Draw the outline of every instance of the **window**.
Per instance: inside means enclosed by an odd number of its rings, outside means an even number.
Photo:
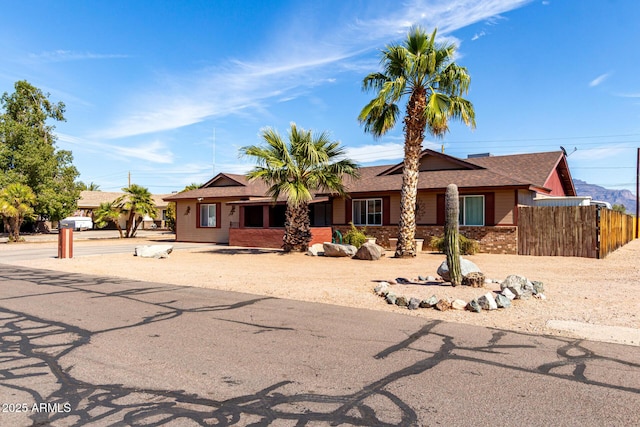
[[[217,227],[217,222],[216,215],[217,205],[215,204],[200,204],[200,227]]]
[[[359,226],[382,225],[382,199],[361,199],[359,200],[353,200],[352,211],[353,224]]]
[[[485,204],[484,201],[484,196],[460,196],[460,210],[459,217],[460,225],[471,226],[483,226],[485,214],[484,209]]]

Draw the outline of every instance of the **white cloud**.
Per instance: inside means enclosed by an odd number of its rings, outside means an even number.
[[[404,142],[380,142],[382,143],[364,145],[357,147],[346,147],[346,156],[355,161],[362,164],[378,162],[383,160],[392,161],[401,161],[404,157]],[[440,145],[427,141],[423,142],[423,149],[428,148],[434,150],[440,150]]]
[[[129,58],[129,55],[119,54],[103,54],[88,52],[78,52],[66,50],[57,50],[53,51],[48,51],[37,54],[30,54],[28,58],[49,62],[54,62],[71,61],[84,60],[107,59],[116,59]]]
[[[483,30],[478,33],[474,34],[474,35],[471,40],[474,41],[486,35],[486,32]]]
[[[264,58],[233,60],[220,67],[207,69],[185,76],[167,76],[164,82],[158,82],[146,93],[135,93],[122,104],[130,106],[118,112],[119,116],[108,128],[96,132],[94,139],[111,139],[164,131],[194,124],[209,118],[241,113],[249,109],[259,111],[271,102],[286,99],[301,89],[334,82],[336,72],[363,67],[362,54],[395,39],[400,39],[411,25],[420,24],[428,29],[438,27],[441,40],[459,42],[448,34],[452,31],[482,20],[493,18],[499,14],[522,6],[532,0],[414,0],[399,7],[395,3],[388,13],[382,12],[385,18],[370,19],[365,12],[362,19],[352,22],[337,21],[332,28],[323,28],[316,33],[310,29],[294,31],[297,27],[312,26],[307,22],[294,22],[293,26],[264,46]],[[368,63],[366,70],[372,70]]]
[[[611,73],[605,73],[600,75],[594,79],[589,83],[589,87],[595,87],[599,85],[605,81],[609,76],[610,78]]]

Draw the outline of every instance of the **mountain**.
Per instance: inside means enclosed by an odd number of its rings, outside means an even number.
[[[626,206],[626,213],[635,214],[636,208],[636,197],[630,190],[619,190],[607,189],[598,185],[590,184],[584,181],[578,179],[574,179],[574,183],[577,195],[580,196],[591,196],[593,200],[603,201],[608,202],[612,205],[619,204]]]

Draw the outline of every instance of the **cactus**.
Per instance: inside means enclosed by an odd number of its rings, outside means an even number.
[[[455,286],[460,285],[462,280],[460,262],[459,233],[459,201],[458,188],[454,183],[447,186],[445,197],[445,249],[446,259],[452,285]]]

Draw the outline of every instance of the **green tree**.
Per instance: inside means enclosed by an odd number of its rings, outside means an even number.
[[[104,202],[100,203],[99,207],[93,212],[93,218],[95,225],[99,228],[103,228],[107,226],[110,222],[114,223],[119,233],[119,237],[122,238],[124,237],[122,229],[119,222],[119,218],[122,212],[119,204],[115,201],[110,202]]]
[[[615,204],[612,206],[612,210],[624,214],[626,213],[626,207],[622,204]]]
[[[395,257],[410,257],[416,255],[414,238],[416,225],[415,212],[419,171],[419,161],[425,129],[434,137],[443,137],[449,129],[448,124],[450,119],[460,120],[468,126],[475,127],[475,114],[472,103],[462,97],[469,89],[470,77],[465,68],[459,66],[453,61],[456,45],[447,43],[436,43],[436,29],[430,36],[420,27],[413,27],[402,44],[390,44],[381,53],[381,65],[384,71],[370,74],[363,79],[363,90],[376,92],[375,97],[363,108],[358,117],[365,130],[377,138],[385,134],[395,126],[400,113],[398,103],[408,96],[404,119],[404,160],[398,240]]]
[[[72,213],[75,209],[80,190],[74,182],[79,173],[72,164],[73,158],[71,152],[56,149],[54,127],[47,124],[47,120],[64,121],[65,106],[62,102],[54,103],[49,100],[49,95],[25,81],[19,81],[14,84],[15,92],[11,94],[4,93],[0,99],[2,110],[0,117],[0,188],[12,183],[19,183],[29,186],[37,198],[34,206],[35,214],[47,219],[58,220]]]
[[[241,153],[255,159],[257,166],[246,175],[251,180],[260,179],[270,186],[267,193],[275,202],[282,194],[287,197],[287,206],[285,220],[285,234],[283,240],[283,248],[285,252],[298,251],[306,251],[311,238],[308,203],[313,199],[313,193],[320,190],[346,194],[342,179],[344,175],[358,177],[358,167],[352,160],[345,158],[345,152],[339,142],[330,140],[329,135],[325,132],[315,135],[310,131],[300,129],[292,122],[290,129],[287,144],[274,129],[268,128],[263,130],[261,136],[266,145],[242,147]]]
[[[77,183],[78,187],[81,191],[101,191],[100,189],[100,185],[97,184],[93,182],[88,183],[90,184],[85,184],[84,182],[80,181]]]
[[[17,242],[20,241],[20,229],[25,219],[32,217],[34,211],[32,206],[35,202],[36,198],[33,192],[28,186],[17,183],[6,185],[6,187],[0,192],[0,214],[8,226],[9,234],[9,241]]]
[[[147,188],[132,183],[130,186],[122,189],[125,194],[114,201],[124,213],[128,215],[125,234],[125,238],[129,238],[134,237],[138,227],[144,216],[149,216],[153,218],[157,216],[157,210],[151,194]]]

